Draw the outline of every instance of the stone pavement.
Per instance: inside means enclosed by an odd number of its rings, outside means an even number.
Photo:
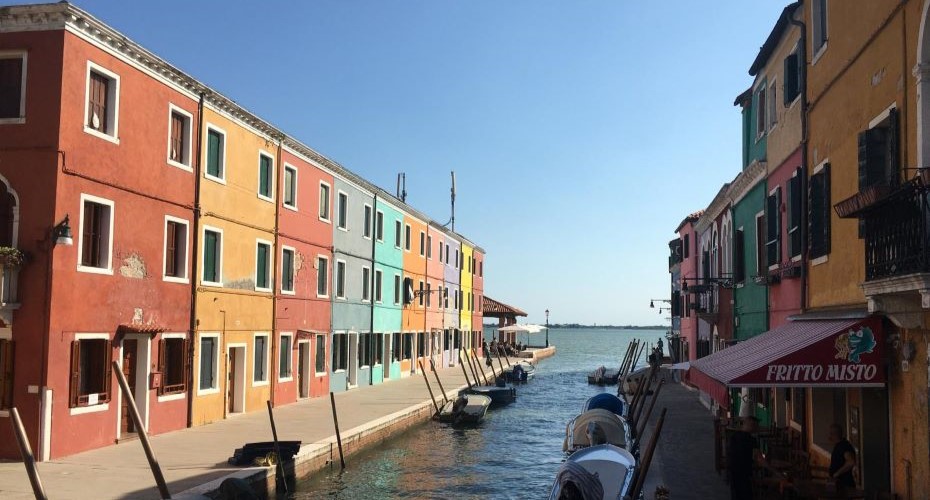
[[[725,500],[730,498],[730,491],[723,475],[718,475],[714,468],[714,438],[713,415],[699,400],[697,391],[674,382],[669,376],[655,405],[641,444],[641,453],[644,453],[662,408],[668,409],[659,442],[644,486],[645,498],[652,499],[657,485],[668,487],[672,500],[689,499]]]
[[[227,475],[260,468],[232,467],[226,462],[236,448],[247,442],[272,440],[267,410],[263,408],[211,424],[153,436],[151,442],[173,496],[222,478]],[[131,441],[38,464],[39,470],[47,495],[53,499],[76,498],[160,498],[140,441]],[[337,394],[335,399],[342,436],[353,434],[362,435],[373,426],[417,412],[432,402],[420,374],[373,386],[360,388]],[[335,436],[329,397],[306,400],[276,408],[274,412],[279,440],[301,440],[305,448],[332,448]],[[0,499],[33,498],[26,472],[21,462],[0,462]],[[439,369],[439,375],[444,387],[450,394],[465,386],[465,380],[460,367]],[[430,373],[430,382],[437,397],[441,396]]]

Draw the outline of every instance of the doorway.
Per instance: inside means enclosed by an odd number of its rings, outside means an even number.
[[[310,344],[309,340],[298,341],[298,367],[297,371],[298,397],[302,399],[310,397]]]
[[[245,399],[246,379],[245,375],[246,349],[245,344],[229,344],[227,351],[227,390],[226,394],[227,406],[227,414],[232,414],[243,413],[245,410]]]
[[[450,354],[450,330],[447,329],[443,331],[442,354],[442,366],[452,366],[452,360]]]
[[[359,367],[358,362],[358,333],[348,333],[348,351],[349,358],[348,383],[349,387],[356,387],[358,382],[357,380]]]
[[[860,468],[863,487],[868,493],[890,491],[891,486],[890,481],[889,428],[889,413],[887,388],[861,388],[861,397],[862,411],[860,427],[861,444],[860,448]]]
[[[121,362],[123,375],[129,386],[133,399],[137,399],[138,396],[136,388],[138,349],[138,343],[137,339],[124,339],[122,342],[122,358]],[[136,434],[137,430],[134,422],[130,415],[129,402],[129,398],[123,397],[120,410],[121,416],[120,425],[121,437],[127,437],[131,434]]]
[[[121,369],[136,405],[143,425],[148,426],[148,387],[150,356],[150,344],[149,337],[145,335],[128,334],[120,341],[120,353],[119,358]],[[117,417],[117,440],[131,439],[137,437],[138,430],[131,416],[129,399],[123,396],[121,389],[116,387],[119,411]]]

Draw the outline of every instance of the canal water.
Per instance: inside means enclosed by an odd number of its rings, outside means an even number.
[[[377,448],[349,457],[345,472],[327,469],[298,484],[294,499],[336,498],[341,499],[400,498],[459,499],[463,498],[516,499],[545,498],[564,457],[561,449],[567,421],[578,414],[587,398],[600,392],[617,390],[587,385],[586,374],[601,365],[615,368],[619,365],[630,340],[637,338],[654,343],[666,333],[660,330],[551,329],[548,340],[557,347],[557,355],[541,361],[537,367],[535,380],[517,388],[517,401],[509,406],[490,410],[480,427],[459,429],[433,422],[423,424],[393,438]],[[544,334],[536,334],[531,340],[532,345],[544,342]]]

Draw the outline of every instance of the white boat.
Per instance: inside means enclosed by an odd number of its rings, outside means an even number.
[[[629,426],[624,418],[606,409],[596,408],[587,411],[577,416],[569,422],[566,428],[566,434],[563,444],[563,451],[572,452],[578,449],[599,444],[609,444],[631,450],[633,444],[631,439]]]
[[[582,449],[572,454],[559,470],[549,496],[549,500],[558,500],[565,491],[565,498],[574,498],[616,500],[624,498],[632,487],[632,481],[636,465],[636,458],[625,449],[609,444],[603,444]],[[573,495],[569,494],[568,490],[575,490]]]

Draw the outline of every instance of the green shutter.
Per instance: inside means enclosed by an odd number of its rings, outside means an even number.
[[[218,234],[211,231],[205,231],[204,254],[204,269],[203,280],[211,282],[218,282],[217,255],[217,249],[218,243],[217,238]]]
[[[269,197],[271,196],[270,181],[271,173],[270,158],[261,155],[259,168],[260,172],[259,194],[263,196]]]
[[[217,177],[222,177],[222,172],[220,171],[221,139],[220,134],[212,130],[208,132],[207,163],[207,173],[212,176]]]
[[[268,246],[260,243],[257,247],[257,259],[256,282],[256,286],[262,288],[268,288]]]
[[[282,256],[283,260],[282,267],[282,286],[285,291],[293,291],[293,272],[292,251],[284,251]]]

